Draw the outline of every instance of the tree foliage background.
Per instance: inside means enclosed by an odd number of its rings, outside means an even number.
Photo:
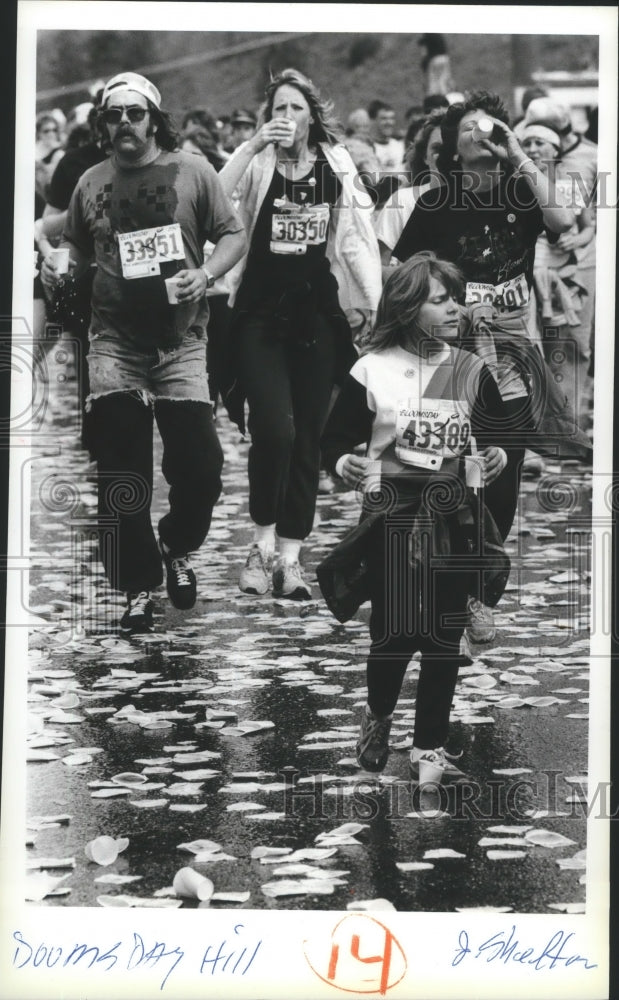
[[[99,78],[105,79],[124,69],[143,71],[161,88],[166,108],[177,114],[192,106],[207,106],[220,115],[237,107],[258,105],[270,73],[292,65],[306,73],[316,82],[324,95],[334,100],[339,117],[344,119],[353,108],[366,105],[376,97],[392,102],[403,124],[405,110],[422,101],[424,90],[419,34],[317,33],[274,42],[272,33],[227,32],[123,31],[72,31],[46,30],[38,34],[38,93]],[[457,90],[484,88],[498,91],[511,107],[514,82],[522,82],[523,66],[514,65],[512,35],[449,35],[445,37]],[[597,38],[593,36],[531,35],[530,69],[573,70],[597,68]],[[66,111],[89,96],[86,88],[40,100],[39,108],[58,106]],[[188,56],[218,54],[222,57],[179,68],[164,68],[161,64]],[[251,41],[259,45],[253,51],[226,55],[226,49]]]

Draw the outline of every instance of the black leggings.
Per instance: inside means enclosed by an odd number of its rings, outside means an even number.
[[[152,589],[162,582],[162,563],[150,516],[153,482],[153,408],[143,402],[138,393],[124,391],[100,397],[93,401],[91,426],[95,439],[98,468],[98,499],[100,554],[110,586],[122,591],[135,593]],[[159,522],[158,529],[161,538],[175,555],[198,550],[208,533],[213,508],[221,492],[222,451],[213,422],[211,404],[192,401],[157,399],[154,406],[155,416],[163,444],[162,471],[169,485],[169,510]]]
[[[270,319],[257,314],[247,318],[239,331],[237,364],[249,406],[248,428],[252,437],[248,464],[249,480],[249,512],[254,523],[263,526],[275,524],[278,536],[302,540],[308,536],[313,526],[320,467],[320,439],[329,406],[335,371],[335,331],[327,318],[318,312],[315,325],[315,341],[310,347],[283,340],[272,332]]]
[[[420,569],[409,559],[410,531],[402,522],[391,523],[387,517],[384,529],[373,534],[368,557],[368,565],[371,577],[371,614],[370,623],[371,645],[367,665],[368,704],[374,714],[390,715],[396,705],[408,664],[414,652],[422,651],[421,666],[417,689],[414,736],[414,745],[422,749],[434,749],[447,743],[449,717],[459,669],[463,661],[459,648],[466,621],[466,604],[470,586],[470,572],[457,567]]]

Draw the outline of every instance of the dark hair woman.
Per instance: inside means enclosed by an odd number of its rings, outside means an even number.
[[[330,103],[322,99],[314,83],[295,69],[286,69],[268,83],[255,135],[236,151],[219,176],[226,192],[239,198],[239,208],[250,242],[248,255],[231,279],[230,303],[235,308],[233,341],[237,382],[249,404],[249,504],[255,539],[240,578],[241,591],[263,595],[272,586],[276,596],[306,600],[312,595],[299,566],[300,546],[312,529],[319,478],[321,434],[333,388],[356,358],[344,309],[375,310],[380,294],[380,259],[370,219],[371,201],[345,148]],[[274,564],[275,540],[279,539],[279,557]]]
[[[462,775],[445,751],[451,706],[460,665],[471,662],[462,640],[477,536],[495,544],[495,554],[502,551],[497,529],[471,488],[492,482],[505,466],[506,456],[499,444],[504,415],[499,389],[482,360],[457,347],[461,277],[454,265],[421,252],[391,272],[383,291],[369,348],[350,371],[328,420],[322,442],[325,464],[351,486],[363,486],[363,517],[356,531],[356,558],[366,567],[367,591],[361,599],[371,599],[371,645],[367,666],[368,702],[363,714],[356,754],[361,768],[380,772],[387,762],[391,721],[409,661],[416,651],[421,651],[411,769],[419,784]],[[496,603],[506,581],[508,562],[504,559],[492,599]],[[321,567],[318,572],[325,596],[336,613]],[[351,544],[345,539],[333,555],[337,561]],[[365,457],[354,453],[361,442],[366,445]],[[471,458],[471,441],[475,441],[477,454]]]
[[[437,158],[442,145],[441,128],[444,112],[441,108],[427,116],[418,132],[414,143],[406,150],[405,161],[411,176],[411,186],[398,188],[386,202],[375,220],[375,230],[379,244],[382,265],[385,269],[390,265],[393,251],[412,212],[418,197],[430,188],[440,184],[440,175],[437,168]]]
[[[504,539],[509,534],[516,512],[525,445],[537,452],[583,455],[589,443],[574,431],[574,417],[565,398],[546,371],[529,330],[531,292],[536,244],[539,234],[546,229],[552,242],[573,225],[574,214],[557,199],[553,178],[543,173],[523,149],[507,123],[505,108],[498,96],[479,91],[446,111],[441,127],[442,147],[437,161],[443,180],[441,187],[427,191],[417,202],[393,253],[402,262],[421,250],[430,250],[460,267],[465,281],[460,301],[470,314],[471,334],[469,343],[491,366],[512,418],[508,439],[508,463],[505,471],[486,492],[486,500]],[[478,621],[472,623],[479,641],[490,641],[494,634],[491,615],[479,609]]]

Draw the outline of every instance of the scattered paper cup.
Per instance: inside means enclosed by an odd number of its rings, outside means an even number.
[[[173,882],[173,889],[177,896],[188,898],[197,899],[204,901],[210,899],[214,891],[214,885],[211,880],[200,874],[190,867],[183,867],[175,874]]]
[[[49,251],[57,274],[64,274],[68,273],[69,267],[69,248],[56,248]]]
[[[169,304],[173,305],[178,304],[178,285],[179,281],[178,276],[174,275],[172,277],[165,279],[166,290]]]
[[[423,758],[419,760],[419,786],[440,785],[443,772],[443,768],[440,764],[436,764]]]
[[[85,854],[88,860],[100,865],[105,866],[112,864],[116,861],[119,853],[119,849],[116,840],[108,835],[99,836],[85,845]]]

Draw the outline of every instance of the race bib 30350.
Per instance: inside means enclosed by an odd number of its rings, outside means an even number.
[[[274,212],[272,218],[271,241],[271,251],[278,253],[305,253],[308,246],[316,246],[326,242],[328,225],[330,216],[330,209],[328,205],[323,204],[281,212]]]

